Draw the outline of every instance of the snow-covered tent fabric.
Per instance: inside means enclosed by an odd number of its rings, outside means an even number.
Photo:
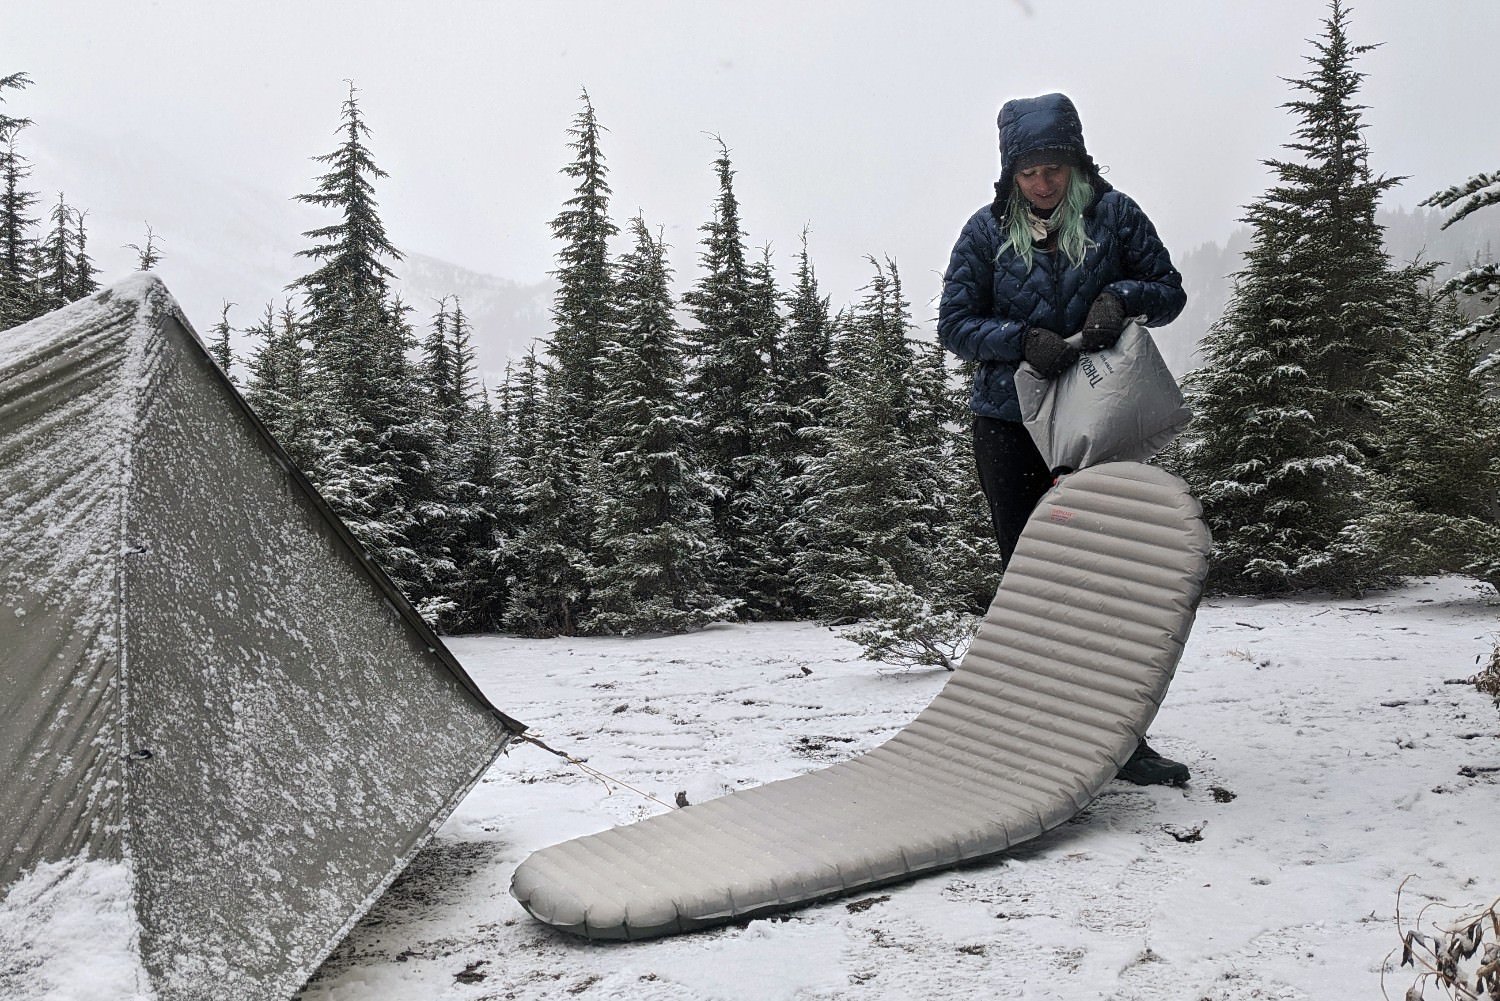
[[[536,918],[568,931],[597,939],[634,939],[674,933],[769,912],[901,879],[1003,851],[1066,821],[1091,802],[1133,750],[1160,706],[1191,627],[1206,572],[1210,540],[1198,505],[1181,481],[1156,467],[1121,461],[1066,476],[1045,496],[1025,528],[1009,568],[965,661],[926,710],[883,746],[829,768],[747,790],[535,852],[515,871],[511,891]]]
[[[141,966],[160,1001],[214,998],[256,1001],[291,997],[522,727],[492,705],[291,464],[207,353],[158,279],[141,275],[26,325],[0,333],[0,900],[37,870],[103,862],[125,865]]]

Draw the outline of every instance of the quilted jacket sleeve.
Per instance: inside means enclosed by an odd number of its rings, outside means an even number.
[[[941,344],[960,358],[969,361],[998,361],[1018,363],[1022,356],[1022,343],[1026,323],[996,318],[993,300],[993,271],[996,252],[992,227],[987,225],[982,212],[969,220],[953,249],[945,276],[938,317],[938,334]]]
[[[1179,315],[1186,303],[1181,274],[1171,263],[1170,256],[1150,220],[1134,201],[1123,195],[1119,228],[1122,239],[1122,264],[1126,277],[1107,286],[1106,290],[1119,296],[1124,303],[1127,316],[1146,316],[1146,326],[1161,326],[1169,323]]]

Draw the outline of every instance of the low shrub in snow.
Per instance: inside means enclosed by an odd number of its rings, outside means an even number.
[[[1475,686],[1479,691],[1492,697],[1497,708],[1500,709],[1500,643],[1497,644],[1488,662],[1473,679]]]
[[[928,607],[891,610],[888,615],[862,620],[842,634],[860,645],[864,657],[903,667],[942,667],[950,671],[956,670],[977,631],[979,616],[955,611],[934,612]]]
[[[1423,1001],[1426,988],[1434,984],[1449,998],[1470,1001],[1486,998],[1500,999],[1500,909],[1500,899],[1486,907],[1445,921],[1427,921],[1428,911],[1440,905],[1430,902],[1420,910],[1408,929],[1402,919],[1398,887],[1396,916],[1402,934],[1400,967],[1412,966],[1416,973],[1416,980],[1404,995],[1404,1001]],[[1384,994],[1384,973],[1390,958],[1382,971],[1382,986]]]

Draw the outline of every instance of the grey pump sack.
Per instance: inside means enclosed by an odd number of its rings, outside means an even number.
[[[1145,461],[1173,440],[1192,417],[1181,392],[1145,327],[1137,320],[1130,321],[1114,347],[1082,355],[1078,362],[1054,380],[1044,379],[1031,365],[1023,363],[1014,375],[1022,419],[1050,470],[1079,470],[1110,461]],[[1077,334],[1068,341],[1076,346],[1082,341]]]

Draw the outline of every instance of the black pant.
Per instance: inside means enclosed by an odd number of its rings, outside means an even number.
[[[1020,422],[1006,421],[975,415],[973,440],[975,459],[981,486],[989,505],[993,529],[1001,551],[1002,569],[1008,564],[1029,515],[1052,484],[1053,477],[1026,429]]]

